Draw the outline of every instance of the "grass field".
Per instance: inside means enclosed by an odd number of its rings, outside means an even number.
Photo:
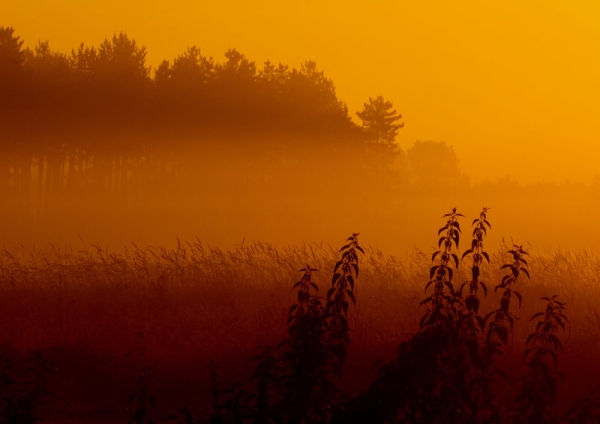
[[[30,379],[25,371],[29,367],[26,357],[36,350],[51,364],[46,372],[48,393],[38,396],[37,414],[48,422],[125,422],[134,416],[135,404],[127,401],[136,391],[141,368],[152,367],[147,388],[157,402],[147,413],[159,422],[187,404],[198,423],[211,412],[211,384],[208,364],[213,364],[221,388],[240,381],[250,390],[250,377],[258,364],[250,358],[275,348],[287,335],[286,316],[297,295],[291,286],[303,275],[297,271],[307,265],[320,270],[312,275],[324,297],[330,285],[340,246],[308,244],[278,248],[259,242],[224,251],[195,242],[180,244],[176,250],[131,247],[119,255],[98,247],[85,251],[72,251],[68,246],[18,247],[0,254],[0,339],[5,357],[11,360],[12,368],[6,370],[21,387]],[[504,354],[497,361],[512,382],[526,372],[522,357],[527,334],[534,330],[530,317],[546,307],[539,297],[556,295],[565,303],[569,324],[560,336],[564,346],[558,368],[566,375],[557,399],[557,409],[564,412],[574,400],[600,385],[600,256],[597,252],[531,251],[528,260],[531,280],[520,278],[515,287],[523,297],[522,307],[511,306],[515,324]],[[419,320],[427,306],[420,306],[429,277],[432,252],[415,251],[402,257],[392,257],[369,246],[360,258],[360,274],[355,285],[356,306],[347,311],[351,338],[343,375],[334,379],[349,397],[366,390],[377,375],[376,360],[388,361],[396,357],[399,343],[409,340],[419,331]],[[481,316],[494,309],[502,293],[493,293],[506,271],[498,268],[509,260],[503,245],[490,253],[490,265],[483,265],[480,278],[490,289],[481,306]],[[453,280],[455,284],[469,280],[470,265],[461,263]],[[510,393],[509,383],[496,382],[501,393]],[[12,385],[3,385],[5,392],[13,390]]]

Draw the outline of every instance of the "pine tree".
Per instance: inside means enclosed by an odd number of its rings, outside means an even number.
[[[381,95],[374,99],[370,97],[368,102],[364,104],[364,110],[357,112],[357,116],[363,121],[363,130],[367,138],[367,145],[369,153],[371,153],[376,162],[384,165],[384,167],[390,168],[399,152],[399,150],[395,140],[399,129],[403,127],[404,123],[396,123],[403,117],[393,107],[393,102],[385,100]]]

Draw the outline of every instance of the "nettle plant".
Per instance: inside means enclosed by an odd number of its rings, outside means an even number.
[[[217,389],[214,370],[212,375],[213,397],[213,413],[210,417],[211,423],[308,423],[331,422],[340,412],[343,394],[334,381],[341,376],[346,357],[347,348],[350,343],[350,330],[348,322],[348,308],[356,303],[355,286],[359,271],[359,254],[365,253],[358,243],[358,234],[356,233],[347,239],[346,244],[340,249],[341,258],[335,265],[331,285],[325,298],[319,294],[319,288],[312,278],[318,270],[308,265],[301,269],[302,277],[292,288],[297,291],[297,302],[290,307],[287,320],[289,337],[280,343],[275,353],[268,351],[255,358],[259,363],[252,378],[256,383],[256,393],[249,393],[238,387],[236,391]]]
[[[563,329],[566,318],[563,313],[565,304],[556,301],[556,296],[546,299],[549,303],[543,321],[527,342],[531,347],[525,352],[525,361],[530,372],[516,382],[509,382],[506,374],[496,365],[496,359],[505,352],[515,320],[510,310],[512,295],[519,300],[519,308],[523,300],[521,294],[513,289],[521,275],[529,276],[523,248],[516,245],[508,252],[514,260],[499,267],[508,271],[494,290],[501,291],[499,307],[483,316],[480,312],[479,288],[487,296],[487,287],[482,278],[482,266],[491,259],[484,249],[484,239],[491,225],[487,219],[489,208],[483,208],[478,218],[473,221],[473,236],[470,248],[463,253],[461,260],[470,260],[471,276],[457,291],[452,280],[459,265],[458,253],[461,231],[459,220],[462,216],[454,209],[444,216],[446,223],[438,232],[438,251],[433,253],[429,279],[425,286],[426,297],[421,304],[427,308],[419,323],[419,330],[411,339],[400,344],[397,358],[380,367],[378,377],[365,394],[354,400],[347,408],[344,422],[395,423],[399,422],[422,423],[450,422],[457,423],[502,422],[545,422],[534,420],[540,417],[552,417],[555,400],[554,394],[559,382],[555,351],[560,350],[560,341],[556,334],[559,327]],[[522,382],[523,386],[514,408],[493,387],[502,387],[503,380],[506,385]]]
[[[353,234],[340,250],[341,258],[335,265],[330,287],[323,298],[313,277],[318,270],[308,265],[301,269],[302,277],[293,287],[298,295],[288,314],[288,337],[275,349],[255,358],[259,363],[252,378],[256,384],[255,391],[246,391],[239,383],[226,390],[217,389],[215,369],[210,373],[213,389],[213,413],[208,417],[211,423],[289,423],[293,424],[316,423],[487,423],[598,422],[600,406],[600,388],[579,400],[563,418],[556,410],[557,391],[563,377],[558,368],[558,356],[562,348],[558,334],[568,321],[564,313],[566,304],[557,300],[557,296],[540,298],[547,303],[545,310],[533,315],[532,320],[538,319],[534,330],[527,339],[523,360],[526,370],[524,375],[512,381],[496,362],[505,352],[510,341],[515,319],[511,307],[522,305],[524,297],[515,289],[525,275],[529,279],[527,252],[516,244],[507,252],[511,260],[499,268],[507,271],[493,291],[499,298],[498,307],[482,315],[480,289],[486,297],[488,289],[483,277],[490,258],[484,247],[485,236],[492,226],[487,219],[489,208],[484,208],[474,221],[471,244],[458,260],[461,231],[459,220],[463,216],[454,209],[444,216],[446,223],[438,232],[438,250],[433,253],[429,279],[425,285],[425,298],[421,303],[426,309],[413,336],[399,345],[397,357],[379,367],[378,375],[365,392],[355,397],[348,397],[336,385],[337,378],[341,376],[350,340],[348,317],[349,308],[356,303],[356,282],[359,272],[359,254],[364,252],[358,244],[358,234]],[[470,261],[470,278],[456,286],[453,280],[461,261]],[[192,422],[188,409],[181,409],[179,417],[171,417],[181,422]]]

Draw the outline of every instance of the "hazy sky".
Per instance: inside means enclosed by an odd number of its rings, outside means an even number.
[[[249,1],[82,0],[2,0],[0,7],[0,26],[12,26],[29,47],[39,40],[49,40],[52,48],[67,53],[83,41],[94,46],[122,30],[148,49],[148,64],[155,66],[163,59],[171,60],[191,45],[198,45],[204,54],[222,63],[227,48],[236,48],[261,66],[265,59],[298,67],[305,59],[313,59],[335,83],[339,97],[347,103],[353,115],[370,96],[383,95],[404,115],[405,126],[397,140],[404,149],[417,140],[444,140],[455,147],[463,168],[475,182],[489,176],[493,179],[509,175],[524,182],[567,179],[589,181],[600,172],[600,24],[600,3],[588,0],[538,1],[428,1],[276,0]]]

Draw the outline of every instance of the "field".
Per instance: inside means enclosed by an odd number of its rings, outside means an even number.
[[[259,362],[252,357],[279,356],[285,348],[275,349],[282,340],[289,338],[287,321],[290,307],[297,302],[297,289],[291,290],[307,265],[320,271],[310,273],[325,298],[342,246],[308,244],[278,248],[258,241],[225,251],[196,242],[182,242],[176,249],[130,247],[122,253],[112,253],[100,247],[75,252],[68,246],[20,246],[0,254],[0,339],[4,358],[8,359],[2,384],[4,416],[22,399],[29,396],[29,404],[19,414],[34,414],[48,422],[125,422],[134,418],[146,387],[154,402],[143,407],[146,418],[161,422],[185,406],[198,422],[216,422],[214,393],[225,399],[257,391],[257,380],[250,380]],[[564,345],[558,356],[558,368],[566,377],[559,385],[555,411],[562,418],[574,402],[600,385],[600,285],[600,257],[597,252],[537,251],[532,246],[527,257],[530,280],[521,275],[514,287],[523,297],[520,309],[514,296],[510,311],[515,323],[504,352],[496,357],[496,363],[506,374],[509,382],[496,378],[492,384],[503,409],[516,398],[520,378],[528,373],[523,357],[527,335],[536,329],[530,317],[547,306],[539,297],[558,295],[558,300],[566,302],[567,330],[556,333]],[[348,399],[367,391],[378,374],[377,359],[386,363],[398,356],[398,345],[411,339],[422,330],[418,321],[429,306],[419,304],[433,292],[424,288],[430,280],[431,252],[414,251],[402,257],[391,257],[373,247],[367,247],[358,255],[360,271],[353,291],[357,302],[346,312],[350,328],[344,372],[329,377]],[[480,316],[496,309],[504,289],[494,290],[507,272],[499,267],[512,261],[510,245],[490,251],[489,262],[482,265],[480,278],[488,287],[487,297],[480,290]],[[470,279],[471,263],[465,257],[453,277],[455,288]],[[222,410],[231,412],[231,404],[223,400]],[[459,258],[465,250],[461,244]]]

